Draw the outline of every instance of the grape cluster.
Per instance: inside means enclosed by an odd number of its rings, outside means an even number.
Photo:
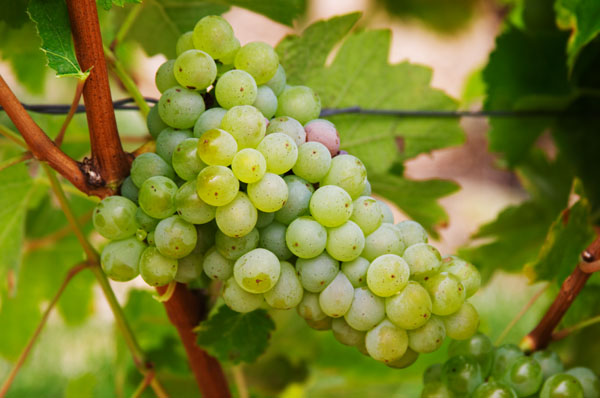
[[[365,167],[359,159],[340,150],[340,139],[335,124],[319,118],[321,106],[319,98],[309,87],[286,85],[286,75],[273,48],[257,41],[241,47],[230,25],[220,16],[207,16],[198,22],[193,32],[186,33],[177,41],[177,59],[167,61],[157,70],[156,83],[163,95],[148,116],[148,129],[156,139],[156,153],[145,153],[136,158],[119,195],[104,199],[94,211],[93,220],[97,232],[112,241],[102,250],[101,263],[106,275],[117,281],[128,281],[139,275],[152,287],[175,282],[190,283],[204,277],[223,282],[222,297],[226,305],[238,312],[250,312],[266,304],[274,309],[295,309],[313,329],[331,329],[337,340],[395,368],[411,365],[420,353],[436,351],[447,336],[460,340],[470,338],[477,330],[479,319],[475,308],[465,300],[478,290],[481,276],[472,265],[454,256],[444,258],[429,243],[424,227],[412,220],[394,224],[392,212],[386,204],[372,197]]]
[[[600,379],[591,369],[578,367],[565,371],[564,366],[557,354],[551,351],[538,351],[527,357],[516,345],[506,344],[495,348],[487,336],[477,333],[469,339],[451,342],[448,351],[450,358],[443,364],[435,364],[428,368],[423,375],[424,388],[421,395],[422,398],[456,398],[460,397],[483,398],[507,398],[528,397],[551,398],[600,398]]]

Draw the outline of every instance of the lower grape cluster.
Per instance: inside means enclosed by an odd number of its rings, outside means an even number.
[[[487,336],[477,333],[469,339],[452,342],[448,349],[450,358],[443,364],[434,364],[426,370],[423,377],[424,387],[421,398],[456,398],[461,397],[484,398],[509,398],[528,397],[551,398],[600,398],[600,379],[590,368],[578,367],[565,371],[564,366],[557,354],[549,350],[536,352],[529,356],[525,355],[518,346],[510,344],[494,347]]]
[[[311,327],[320,330],[331,329],[337,340],[395,368],[412,364],[419,354],[438,350],[446,337],[464,341],[476,332],[479,321],[476,309],[466,301],[480,287],[480,275],[472,265],[454,256],[444,257],[430,244],[423,226],[411,220],[395,224],[388,205],[372,197],[365,167],[358,158],[340,151],[339,135],[334,124],[319,118],[320,100],[308,86],[287,86],[285,74],[273,49],[264,43],[251,43],[241,48],[224,18],[211,16],[204,18],[177,43],[178,58],[167,62],[157,71],[156,82],[163,95],[148,116],[148,128],[156,138],[156,153],[145,153],[136,158],[118,196],[107,197],[96,208],[92,217],[97,232],[111,240],[102,251],[101,264],[107,276],[118,281],[128,281],[139,275],[152,287],[174,282],[191,283],[207,277],[223,283],[222,296],[224,303],[237,312],[250,312],[266,304],[280,310],[295,308]],[[204,98],[218,106],[206,110]]]

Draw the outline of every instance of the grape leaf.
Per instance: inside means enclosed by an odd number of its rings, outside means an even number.
[[[221,3],[244,8],[263,15],[273,20],[292,27],[292,22],[306,10],[306,0],[281,0],[277,1],[267,0],[216,0],[215,3]]]
[[[28,19],[26,12],[27,8],[28,0],[13,0],[9,1],[0,1],[0,22],[5,22],[9,26],[13,28],[18,28],[22,26]]]
[[[126,3],[133,4],[138,4],[142,3],[142,0],[97,0],[97,4],[106,10],[110,10],[111,9],[113,5],[123,7]]]
[[[246,313],[238,313],[223,305],[207,320],[202,322],[197,329],[197,344],[206,349],[213,355],[223,361],[229,361],[233,363],[246,362],[253,362],[266,350],[271,331],[275,330],[275,324],[266,311],[261,309]]]
[[[161,344],[163,340],[173,336],[174,330],[170,324],[163,305],[152,298],[152,292],[141,290],[131,290],[124,308],[124,312],[127,319],[135,333],[137,339],[141,346],[146,350],[158,348]]]
[[[42,40],[42,50],[46,54],[48,61],[48,65],[57,72],[57,76],[74,76],[80,79],[85,79],[89,74],[89,72],[84,72],[79,65],[74,51],[67,8],[65,2],[61,0],[31,0],[28,7],[28,12],[31,19],[35,22],[39,36]]]
[[[571,30],[571,35],[569,39],[567,50],[568,60],[568,67],[572,70],[576,60],[583,47],[593,40],[600,32],[600,2],[593,0],[556,0],[555,7],[560,16],[561,28]]]

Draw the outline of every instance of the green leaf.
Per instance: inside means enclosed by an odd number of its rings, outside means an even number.
[[[113,5],[123,7],[126,3],[131,4],[141,4],[143,0],[97,0],[97,4],[106,10],[110,10],[111,9]]]
[[[94,398],[94,390],[98,382],[96,376],[92,373],[84,373],[84,374],[76,378],[70,380],[65,390],[64,398]]]
[[[130,290],[128,298],[124,310],[125,315],[133,330],[141,346],[146,350],[155,349],[161,346],[163,340],[173,336],[174,331],[168,319],[163,305],[156,300],[152,298],[152,292],[141,290]]]
[[[266,350],[270,334],[275,328],[275,324],[266,311],[261,309],[246,313],[238,313],[223,305],[207,320],[202,322],[197,329],[197,343],[219,359],[223,361],[229,361],[234,363],[245,362],[253,362]]]
[[[294,20],[302,14],[303,14],[306,8],[306,0],[281,0],[277,1],[269,0],[218,0],[214,3],[221,3],[244,8],[263,15],[273,20],[289,26],[292,26]]]
[[[82,71],[76,58],[71,37],[71,31],[67,8],[65,2],[61,0],[31,0],[28,8],[28,12],[31,18],[36,24],[39,36],[42,40],[42,51],[44,51],[48,59],[48,65],[57,72],[57,76],[74,76],[80,79],[84,79],[88,76],[89,72]]]
[[[571,35],[569,39],[567,50],[568,58],[568,67],[572,70],[576,60],[582,49],[596,37],[600,31],[600,2],[593,0],[557,0],[555,5],[556,9],[560,16],[561,28],[571,30]]]
[[[11,0],[9,1],[0,1],[0,22],[5,22],[9,26],[13,28],[17,28],[21,27],[24,23],[28,21],[28,18],[26,13],[28,0]],[[6,40],[3,36],[3,41]]]

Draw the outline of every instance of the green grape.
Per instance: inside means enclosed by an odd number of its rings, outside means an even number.
[[[203,270],[206,275],[213,280],[218,280],[225,281],[229,279],[233,274],[233,269],[234,261],[223,257],[215,247],[213,247],[207,251],[204,257],[203,266]]]
[[[387,317],[395,324],[403,329],[410,330],[418,328],[424,325],[431,317],[432,304],[431,299],[427,291],[419,284],[411,280],[397,295],[386,298],[385,303]]]
[[[274,212],[282,208],[288,198],[288,189],[284,179],[275,174],[267,172],[260,181],[248,184],[247,189],[248,196],[256,208],[264,212]]]
[[[454,398],[454,394],[449,390],[447,386],[440,381],[436,381],[425,385],[423,390],[421,394],[421,398]]]
[[[286,74],[284,69],[281,64],[279,64],[276,71],[274,76],[267,82],[265,84],[271,88],[276,96],[279,96],[283,91],[286,85]]]
[[[298,158],[292,170],[298,176],[312,183],[315,183],[323,179],[329,170],[331,163],[331,156],[327,148],[320,143],[316,142],[308,142],[301,145],[298,149]]]
[[[523,356],[516,359],[508,370],[505,376],[505,381],[514,389],[518,396],[522,397],[526,397],[535,393],[540,389],[543,381],[543,376],[541,367],[537,361],[530,357]]]
[[[140,228],[136,231],[135,237],[136,236],[137,241],[143,241],[145,240],[147,236],[147,232],[144,229]]]
[[[156,227],[160,220],[152,217],[146,214],[141,208],[137,208],[135,216],[136,223],[147,233],[153,231]]]
[[[356,346],[363,342],[364,342],[366,332],[362,331],[359,331],[350,327],[343,317],[341,318],[336,318],[332,320],[332,330],[333,334],[337,341],[345,345],[352,346]]]
[[[558,373],[548,378],[544,383],[539,396],[541,398],[584,398],[584,392],[582,387],[578,380],[574,376],[563,373]]]
[[[347,323],[353,328],[360,331],[366,331],[373,328],[385,318],[385,307],[383,299],[375,295],[366,287],[354,288],[354,297],[350,308],[344,317]]]
[[[179,216],[172,216],[159,222],[155,230],[155,243],[157,248],[161,254],[167,257],[178,259],[185,257],[193,251],[197,242],[197,232],[193,224],[189,223]]]
[[[147,246],[134,237],[125,239],[112,241],[105,246],[102,252],[100,262],[104,273],[112,280],[124,282],[134,279],[139,273],[138,263],[141,255]]]
[[[425,230],[418,222],[410,220],[405,220],[395,225],[397,230],[399,231],[400,238],[404,244],[407,248],[415,244],[420,243],[428,243],[428,238],[427,233]]]
[[[477,269],[471,264],[455,256],[448,256],[443,259],[441,270],[453,274],[459,278],[465,287],[467,298],[471,297],[479,288],[481,284],[481,276]]]
[[[327,227],[336,227],[341,225],[348,221],[352,213],[353,209],[352,199],[344,189],[334,185],[322,186],[314,192],[310,201],[309,209],[312,215],[318,222]]]
[[[239,191],[235,199],[226,205],[217,208],[216,213],[216,222],[220,230],[226,235],[233,237],[241,237],[246,235],[254,229],[257,219],[257,210],[248,198],[246,194]]]
[[[218,80],[215,87],[215,95],[218,103],[222,108],[229,109],[236,106],[251,105],[255,102],[258,90],[257,84],[252,76],[248,73],[242,70],[230,70],[223,74]],[[262,113],[257,110],[262,118]]]
[[[325,314],[322,310],[319,304],[319,295],[305,290],[301,301],[297,307],[297,312],[303,319],[307,320],[316,321],[320,321],[329,317]]]
[[[244,148],[234,156],[231,167],[234,174],[240,181],[247,183],[254,183],[260,181],[266,172],[266,161],[261,152],[251,148]]]
[[[188,181],[178,189],[175,198],[175,204],[177,212],[185,221],[195,224],[204,224],[209,222],[215,218],[216,212],[216,208],[206,203],[198,196],[196,186],[196,181]]]
[[[507,371],[514,360],[524,355],[520,348],[513,344],[505,344],[495,349],[491,375],[496,379],[501,380],[504,376]]]
[[[557,373],[560,373],[564,371],[564,366],[558,355],[554,352],[549,350],[544,350],[542,351],[537,351],[533,354],[533,358],[538,361],[542,369],[543,375],[545,379]]]
[[[441,256],[438,250],[434,247],[425,243],[420,243],[407,247],[403,255],[403,256],[409,265],[412,277],[422,278],[436,274],[441,269]]]
[[[480,366],[474,357],[460,355],[451,358],[443,365],[442,372],[442,380],[452,392],[460,396],[466,395],[469,396],[483,381]]]
[[[224,55],[219,59],[222,64],[221,67],[228,67],[227,71],[228,70],[230,70],[234,68],[233,64],[238,51],[242,47],[239,41],[236,37],[233,42],[231,44],[230,50]]]
[[[194,49],[193,35],[193,31],[189,31],[184,33],[178,38],[176,45],[176,55],[178,56],[182,54],[184,52],[188,50]]]
[[[314,189],[312,185],[306,181],[294,175],[289,175],[284,177],[284,181],[286,182],[289,194],[288,195],[288,199],[282,208],[275,213],[275,220],[281,223],[288,225],[297,218],[304,215],[308,215],[309,203]]]
[[[234,64],[237,69],[244,70],[254,77],[257,84],[264,84],[274,77],[277,71],[279,64],[279,59],[277,54],[273,48],[268,44],[263,42],[252,42],[245,45],[239,49],[235,57]]]
[[[135,234],[138,228],[135,217],[137,208],[134,202],[122,196],[111,196],[104,199],[95,207],[92,218],[94,227],[102,236],[114,240],[127,238]]]
[[[331,328],[332,322],[332,318],[328,317],[318,321],[306,320],[305,321],[307,325],[311,328],[315,330],[320,331],[330,330]]]
[[[465,300],[465,290],[459,279],[453,275],[446,272],[442,272],[426,279],[423,285],[429,293],[432,299],[432,313],[434,314],[443,316],[452,314],[459,310]]]
[[[351,261],[342,263],[341,269],[355,288],[359,287],[366,286],[366,277],[370,262],[362,257],[358,257]]]
[[[134,159],[131,169],[131,178],[137,188],[141,188],[142,184],[149,178],[155,176],[163,176],[173,180],[175,177],[175,173],[168,163],[155,153],[144,153]]]
[[[350,261],[356,259],[361,253],[365,245],[365,240],[364,235],[359,226],[352,221],[348,221],[338,227],[328,228],[328,236],[326,246],[327,252],[334,258],[340,261]]]
[[[260,233],[259,246],[272,252],[277,256],[279,260],[286,260],[293,256],[292,252],[288,249],[285,238],[286,234],[286,226],[278,222],[273,222],[261,230]]]
[[[194,137],[198,138],[205,132],[209,130],[215,129],[220,127],[223,118],[227,111],[228,110],[218,107],[213,108],[209,109],[202,113],[195,123],[193,130]]]
[[[392,254],[385,254],[374,259],[369,266],[367,273],[367,285],[371,291],[381,297],[389,297],[398,293],[407,285],[410,273],[409,268],[405,261],[399,256]]]
[[[365,185],[365,186],[362,193],[361,192],[361,196],[370,196],[372,193],[371,185],[367,178]],[[393,219],[392,222],[393,224]],[[382,211],[383,213],[383,210]]]
[[[194,49],[190,49],[180,54],[177,58],[173,70],[176,79],[180,86],[193,90],[203,90],[212,85],[216,78],[217,74],[217,67],[210,55],[203,51]]]
[[[169,217],[176,211],[175,202],[175,196],[178,189],[177,185],[169,178],[161,176],[154,176],[146,180],[140,188],[139,201],[140,206],[145,213],[153,218],[162,219]]]
[[[320,293],[334,280],[338,273],[339,269],[339,263],[335,260],[325,253],[323,253],[313,258],[307,259],[298,258],[296,262],[296,269],[302,285],[307,292]]]
[[[485,335],[481,333],[475,333],[472,337],[465,340],[453,340],[448,348],[448,356],[465,355],[470,355],[476,358],[480,365],[483,378],[487,377],[491,370],[494,357],[494,348],[490,339]],[[447,334],[448,332],[448,328],[446,328]]]
[[[331,156],[333,157],[339,154],[340,140],[339,132],[333,123],[324,119],[316,119],[307,123],[304,127],[306,135],[306,140],[309,142],[318,142],[324,145],[329,151]]]
[[[583,367],[577,367],[569,370],[566,373],[574,377],[578,380],[582,387],[584,392],[584,398],[595,398],[600,397],[600,380],[598,377],[591,369]]]
[[[166,162],[170,164],[172,160],[173,154],[177,146],[183,141],[187,139],[191,138],[192,134],[190,130],[181,130],[177,129],[167,128],[160,133],[156,140],[156,154],[163,158]]]
[[[287,246],[292,253],[302,259],[307,259],[315,257],[322,253],[326,246],[327,238],[327,233],[324,227],[310,217],[300,217],[292,222],[288,227],[286,233],[286,240]]]
[[[220,59],[235,48],[235,38],[233,30],[231,26],[222,16],[210,15],[202,18],[195,26],[193,32],[193,42],[195,48],[205,51],[212,57],[216,59]]]
[[[400,256],[404,253],[404,246],[402,242],[398,237],[398,233],[392,224],[386,223],[382,223],[377,229],[365,238],[365,247],[361,255],[370,261],[371,261],[380,256],[386,254],[394,254]]]
[[[235,280],[234,277],[230,277],[225,283],[222,294],[223,300],[228,307],[237,312],[244,313],[253,311],[259,308],[263,302],[263,294],[255,294],[248,292],[240,287]]]
[[[178,260],[178,265],[177,272],[174,279],[178,282],[183,283],[189,283],[194,281],[201,277],[203,270],[203,263],[204,259],[203,252],[196,246],[192,252],[188,255]]]
[[[296,307],[302,300],[304,292],[293,265],[285,261],[280,262],[281,270],[278,281],[272,289],[264,293],[265,301],[273,308],[283,310],[290,309]]]
[[[249,233],[241,237],[230,237],[226,235],[221,231],[217,230],[215,238],[215,244],[218,251],[226,258],[230,260],[236,260],[243,255],[258,247],[259,237],[259,231],[255,229]]]
[[[198,92],[178,86],[174,86],[166,90],[159,99],[158,106],[158,111],[161,118],[166,124],[174,128],[185,129],[192,128],[200,115],[205,110],[205,106],[203,98]]]
[[[440,348],[443,343],[446,336],[446,332],[443,321],[433,315],[425,324],[418,328],[408,331],[409,343],[409,347],[413,350],[419,353],[428,353],[433,352]]]
[[[324,313],[333,318],[340,318],[349,310],[354,296],[354,288],[344,273],[340,271],[333,280],[325,288],[319,295],[319,303]]]
[[[150,109],[146,119],[148,130],[150,134],[153,138],[157,138],[160,133],[164,129],[170,127],[165,123],[163,122],[158,112],[158,106],[156,105]]]
[[[259,210],[258,211],[257,228],[263,228],[267,226],[272,223],[274,219],[275,213],[269,212],[263,212]]]
[[[490,380],[480,385],[474,392],[472,396],[474,398],[518,398],[518,396],[514,390],[508,385],[502,381]]]
[[[147,238],[146,240],[149,246],[155,246],[155,242],[154,238],[155,234],[154,230],[152,231],[151,231],[147,234]]]
[[[404,355],[398,359],[395,360],[386,364],[389,367],[397,369],[402,369],[410,366],[419,358],[419,353],[415,352],[409,347],[406,351]]]
[[[423,384],[427,385],[428,384],[436,382],[441,382],[442,372],[442,364],[438,363],[431,365],[423,372]]]
[[[298,149],[295,143],[288,135],[281,133],[274,133],[265,136],[256,149],[262,153],[265,158],[267,166],[267,171],[276,174],[283,174],[292,169],[298,157]]]
[[[469,338],[475,334],[479,325],[479,315],[475,308],[469,303],[465,301],[459,310],[452,314],[443,318],[444,324],[446,328],[447,335],[451,338],[457,340],[464,340]]]
[[[393,212],[389,206],[383,201],[381,200],[377,200],[382,210],[383,214],[383,223],[388,223],[393,224],[394,222],[394,216]]]
[[[215,236],[218,229],[215,222],[210,222],[205,224],[199,225],[195,225],[197,232],[197,246],[200,251],[204,253],[215,244]]]
[[[159,66],[155,75],[155,83],[158,90],[162,93],[171,87],[178,86],[179,84],[176,79],[174,74],[175,60],[168,60]]]
[[[278,97],[278,106],[276,116],[289,116],[304,124],[311,120],[318,118],[321,111],[321,101],[319,97],[311,88],[304,86],[294,86],[285,89]]]
[[[151,246],[146,248],[141,255],[139,263],[140,274],[146,283],[151,286],[163,286],[173,281],[177,271],[179,260],[162,255],[156,247]]]
[[[241,256],[234,264],[234,276],[237,283],[245,290],[251,293],[263,293],[268,291],[273,288],[279,279],[281,267],[279,261],[275,255],[266,249],[261,248],[257,248]]]
[[[221,129],[213,129],[207,131],[200,136],[198,148],[198,155],[202,161],[208,165],[219,166],[229,166],[237,152],[238,147],[236,141],[233,136],[226,131]]]
[[[305,143],[306,143],[306,133],[303,126],[296,120],[290,117],[282,116],[272,119],[267,127],[266,134],[281,133],[288,135],[296,144],[298,147]]]
[[[187,138],[182,141],[176,146],[171,159],[172,166],[178,176],[184,180],[188,181],[196,179],[198,174],[206,165],[198,156],[197,152],[199,141],[197,138]]]
[[[222,206],[231,202],[236,196],[239,191],[239,182],[230,169],[223,166],[208,166],[200,171],[197,178],[197,182],[196,186],[199,198],[210,205],[217,206]]]
[[[354,199],[358,198],[361,194],[366,183],[366,169],[362,162],[357,158],[351,155],[337,155],[332,160],[331,166],[327,174],[321,182],[321,185],[336,185],[342,188]]]
[[[277,109],[278,104],[276,95],[273,92],[271,88],[265,85],[257,87],[257,95],[256,99],[252,105],[256,108],[268,119],[274,116]]]
[[[376,360],[383,362],[392,362],[402,357],[408,349],[408,336],[406,331],[397,327],[386,319],[367,332],[365,338],[365,342],[367,350],[370,356]]]
[[[375,231],[381,224],[383,220],[383,212],[375,199],[367,196],[361,196],[353,202],[353,212],[350,218],[353,221],[360,227],[365,235],[368,235]]]
[[[254,107],[247,105],[240,105],[230,108],[223,118],[221,124],[221,128],[227,131],[234,137],[238,144],[238,149],[249,148],[255,148],[261,141],[265,135],[266,129],[266,122],[264,116]]]

